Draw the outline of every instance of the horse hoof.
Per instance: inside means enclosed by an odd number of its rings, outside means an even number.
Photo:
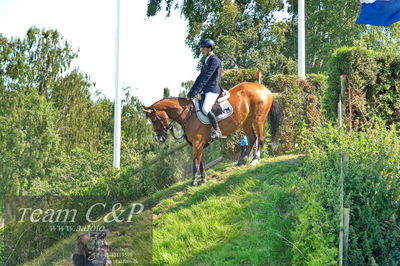
[[[207,181],[207,179],[203,179],[202,178],[201,183],[206,183]]]
[[[191,186],[197,186],[198,185],[197,180],[193,180],[191,183]]]
[[[256,159],[254,160],[249,164],[252,165],[256,165],[260,162],[258,161],[260,160]]]

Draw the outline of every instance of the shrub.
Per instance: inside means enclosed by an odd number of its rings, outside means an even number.
[[[386,129],[380,125],[376,125],[365,132],[356,132],[352,137],[347,134],[339,135],[337,128],[330,124],[326,124],[316,128],[313,132],[306,131],[306,137],[303,143],[307,148],[308,157],[304,160],[303,170],[305,178],[300,182],[297,193],[299,200],[295,205],[298,218],[297,223],[292,233],[294,244],[301,252],[296,253],[293,259],[293,264],[299,265],[310,264],[314,265],[337,264],[338,257],[339,213],[339,157],[342,150],[349,153],[349,164],[346,168],[344,187],[345,194],[344,201],[344,206],[350,208],[349,246],[347,260],[347,265],[395,265],[400,259],[400,227],[398,226],[400,217],[400,168],[398,162],[400,155],[400,138],[394,127]]]
[[[320,102],[321,96],[327,88],[327,78],[322,75],[311,74],[307,76],[307,79],[299,82],[298,77],[294,75],[277,75],[272,77],[267,86],[274,92],[279,92],[281,93],[278,99],[283,111],[280,132],[280,144],[278,152],[281,153],[285,153],[292,152],[296,150],[300,142],[299,138],[304,127],[313,128],[319,121],[323,119]]]
[[[251,69],[228,69],[223,71],[221,79],[221,84],[223,88],[228,90],[238,84],[244,82],[256,82],[256,74],[257,70]]]
[[[324,96],[323,104],[326,116],[331,119],[335,118],[337,113],[337,104],[340,92],[340,75],[345,74],[350,78],[350,86],[353,92],[352,103],[352,107],[354,111],[352,120],[357,121],[364,121],[364,115],[369,119],[378,118],[386,121],[387,125],[400,122],[400,89],[399,85],[400,69],[400,57],[387,54],[374,52],[361,47],[343,47],[336,50],[333,54],[328,66],[328,77],[329,88]],[[348,106],[347,95],[344,104]]]

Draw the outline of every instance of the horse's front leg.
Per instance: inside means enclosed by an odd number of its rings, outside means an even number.
[[[193,153],[194,157],[193,162],[193,174],[191,186],[195,186],[198,184],[197,181],[197,175],[200,169],[201,165],[203,151],[203,147],[202,143],[198,142],[197,142],[193,144]],[[202,173],[202,178],[203,178],[203,174]],[[205,170],[203,168],[203,170],[202,172]]]
[[[198,182],[197,184],[197,174],[199,170],[199,165],[200,165],[199,161],[194,158],[193,163],[193,175],[191,185],[193,186],[197,186]]]
[[[204,153],[202,153],[201,156],[200,166],[200,170],[202,181],[201,179],[202,183],[203,183],[207,182],[206,171],[205,173],[205,168]]]

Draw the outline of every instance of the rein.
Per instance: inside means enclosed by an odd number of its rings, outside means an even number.
[[[171,130],[171,134],[176,141],[181,139],[184,135],[180,136],[181,137],[176,137],[174,131],[174,125],[175,121],[173,120],[167,125],[169,126],[164,127],[161,121],[162,119],[158,114],[156,111],[156,110],[153,106],[152,109],[155,114],[155,117],[162,127],[163,135],[164,133],[166,137],[169,130]],[[183,130],[185,133],[185,127],[188,120],[189,120],[193,113],[193,111],[190,112],[190,113],[184,121],[183,124]],[[184,113],[188,106],[194,105],[193,104],[191,101],[189,104],[185,106],[182,111],[179,115],[180,116]]]

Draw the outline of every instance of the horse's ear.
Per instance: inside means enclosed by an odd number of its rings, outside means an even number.
[[[144,112],[149,113],[151,113],[153,111],[150,109],[151,108],[144,105],[142,105],[142,106],[144,110]]]

